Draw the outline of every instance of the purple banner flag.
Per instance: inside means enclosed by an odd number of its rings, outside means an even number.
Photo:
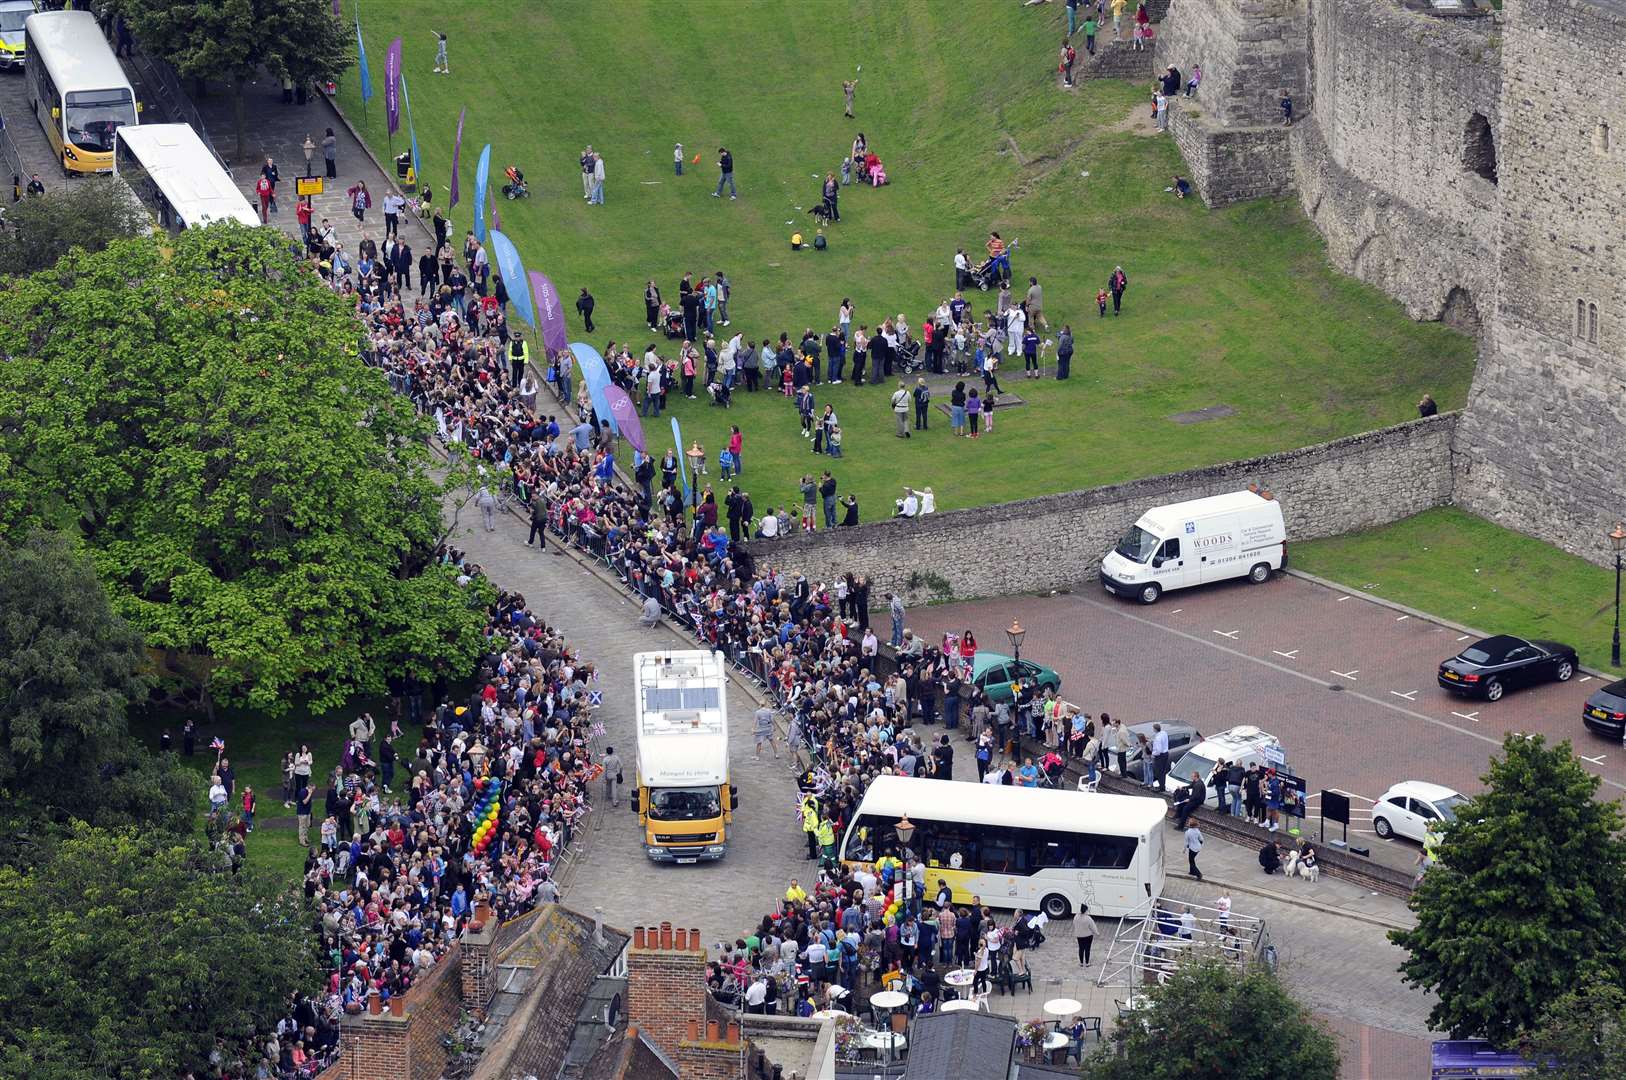
[[[535,309],[542,334],[545,349],[552,351],[562,350],[568,347],[568,338],[562,306],[555,286],[543,272],[532,270],[528,275],[535,303]]]
[[[459,198],[459,159],[464,130],[464,122],[466,115],[466,106],[460,112],[456,133],[452,158],[450,192],[448,211],[457,205]]]
[[[398,37],[391,42],[386,55],[386,84],[385,88],[387,131],[391,136],[398,131],[400,114],[400,78],[402,58],[402,39]]]
[[[636,407],[625,390],[618,386],[612,385],[605,389],[605,394],[615,425],[619,431],[640,454],[646,453],[644,438]]]

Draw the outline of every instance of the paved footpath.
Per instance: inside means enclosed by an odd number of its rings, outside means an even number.
[[[1403,903],[1327,877],[1314,884],[1260,875],[1251,848],[1210,841],[1200,859],[1207,880],[1194,883],[1181,872],[1173,827],[1167,897],[1202,902],[1229,892],[1236,912],[1265,918],[1288,984],[1342,1037],[1346,1076],[1371,1080],[1415,1076],[1427,1064],[1426,996],[1401,984],[1396,971],[1402,954],[1384,938],[1389,927],[1411,924]],[[635,820],[627,809],[594,812],[585,856],[568,882],[566,901],[584,909],[602,905],[608,922],[623,927],[659,919],[700,928],[707,941],[731,940],[753,926],[791,877],[811,875],[794,809],[794,778],[782,762],[754,757],[749,718],[756,705],[736,682],[729,709],[734,769],[742,804],[729,854],[721,863],[683,867],[653,865],[642,854]],[[692,647],[693,643],[665,626],[643,629],[633,600],[572,554],[542,553],[523,544],[528,527],[517,517],[499,515],[497,530],[487,533],[472,508],[464,508],[454,540],[501,587],[524,592],[528,602],[601,668],[605,699],[599,714],[610,742],[630,761],[634,752],[632,708],[624,691],[633,652],[662,647]],[[1021,995],[995,1011],[1036,1014],[1049,997],[1072,996],[1111,1022],[1122,987],[1098,987],[1094,980],[1117,923],[1103,919],[1093,967],[1080,973],[1070,943],[1054,941],[1034,953],[1035,993]],[[970,756],[956,740],[956,773],[971,771]]]
[[[323,218],[331,220],[343,245],[352,253],[364,235],[381,244],[384,238],[383,196],[395,183],[393,172],[388,176],[372,161],[326,97],[313,97],[304,105],[282,104],[280,82],[264,75],[246,85],[245,157],[238,160],[231,96],[223,87],[213,86],[208,96],[194,99],[216,149],[232,163],[234,179],[252,206],[259,206],[253,189],[266,156],[275,158],[282,181],[279,187],[279,212],[269,222],[296,236],[294,180],[306,171],[302,146],[308,134],[316,147],[311,164],[312,175],[322,176],[325,170],[321,144],[325,130],[331,126],[337,139],[337,180],[326,180],[324,193],[313,197],[313,226],[319,227]],[[433,236],[426,224],[410,214],[402,214],[401,236],[419,255],[433,243]],[[373,208],[359,224],[350,212],[346,190],[361,179],[372,194]],[[414,259],[413,282],[418,281]]]

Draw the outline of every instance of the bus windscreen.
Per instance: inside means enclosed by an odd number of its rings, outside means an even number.
[[[94,152],[110,152],[114,145],[114,134],[119,127],[136,124],[136,112],[130,92],[121,88],[114,90],[69,92],[66,96],[65,128],[68,140],[77,146]]]

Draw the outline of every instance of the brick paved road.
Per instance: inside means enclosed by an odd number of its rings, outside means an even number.
[[[1602,779],[1607,798],[1626,792],[1626,752],[1591,735],[1579,724],[1580,705],[1600,682],[1582,674],[1575,681],[1512,692],[1495,705],[1456,698],[1435,686],[1436,664],[1463,646],[1461,633],[1419,617],[1408,617],[1354,594],[1283,575],[1264,586],[1232,584],[1179,591],[1148,608],[1085,588],[1078,593],[1044,598],[1022,597],[920,608],[910,612],[907,623],[930,639],[969,627],[987,648],[1006,649],[1004,629],[1016,617],[1027,630],[1023,657],[1054,667],[1062,675],[1064,695],[1093,713],[1103,710],[1136,722],[1177,716],[1209,731],[1253,723],[1282,738],[1291,763],[1308,779],[1312,793],[1329,786],[1353,794],[1352,808],[1369,812],[1372,801],[1396,780],[1421,778],[1471,792],[1506,731],[1542,732],[1552,740],[1570,738]],[[1409,863],[1417,848],[1400,840],[1385,861]],[[1351,829],[1371,842],[1369,819]]]
[[[1250,849],[1211,841],[1201,860],[1209,880],[1201,884],[1171,875],[1167,896],[1197,900],[1230,891],[1237,911],[1267,919],[1287,978],[1312,1008],[1325,1015],[1346,1041],[1346,1077],[1373,1078],[1413,1076],[1426,1060],[1426,996],[1401,986],[1394,972],[1400,956],[1385,940],[1386,925],[1410,920],[1401,902],[1326,877],[1313,885],[1259,876]],[[756,921],[791,876],[807,873],[799,828],[792,814],[793,777],[782,765],[753,757],[748,718],[753,706],[738,688],[730,703],[735,773],[743,804],[729,856],[718,864],[687,867],[656,866],[642,856],[635,822],[627,810],[594,813],[587,855],[571,879],[566,901],[583,908],[603,905],[607,920],[622,927],[659,918],[700,928],[708,941],[735,937]],[[565,627],[572,641],[605,668],[605,704],[600,714],[612,742],[630,749],[633,717],[617,680],[630,670],[630,654],[658,645],[689,645],[669,629],[643,630],[637,623],[637,609],[627,597],[567,555],[542,554],[523,545],[524,528],[517,519],[499,518],[498,531],[487,534],[466,510],[456,540],[503,587],[520,589],[545,617]],[[1030,1018],[1049,997],[1068,996],[1084,1002],[1087,1013],[1112,1018],[1123,988],[1095,986],[1094,977],[1116,923],[1103,919],[1096,964],[1081,978],[1069,943],[1054,942],[1034,954],[1035,993],[995,1001],[996,1010]],[[996,641],[1000,623],[980,613],[972,624]],[[1043,641],[1044,618],[1033,617],[1031,642]],[[1018,601],[1025,625],[1039,601]],[[968,754],[956,753],[956,771],[972,772]],[[964,610],[936,609],[922,614],[964,617]],[[1365,920],[1338,915],[1338,909],[1363,914]]]

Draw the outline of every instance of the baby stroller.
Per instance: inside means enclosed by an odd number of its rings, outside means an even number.
[[[682,338],[684,334],[683,318],[680,312],[665,307],[662,327],[665,338],[674,340]]]
[[[971,274],[973,283],[982,291],[988,291],[1002,281],[1002,273],[995,260],[990,258],[973,268]]]
[[[921,371],[924,366],[920,343],[912,338],[905,338],[898,341],[895,352],[895,362],[901,372],[905,374],[912,374]]]
[[[714,380],[707,385],[706,389],[711,398],[713,405],[729,408],[731,404],[731,389],[721,382]]]
[[[503,185],[502,191],[506,198],[513,200],[528,197],[529,191],[522,172],[515,165],[510,165],[504,170],[509,182]]]

